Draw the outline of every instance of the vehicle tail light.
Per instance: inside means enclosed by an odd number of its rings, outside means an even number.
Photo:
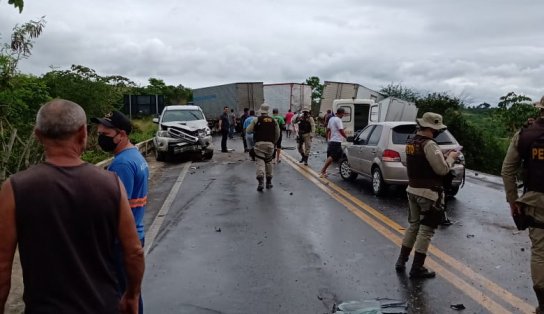
[[[387,162],[399,162],[401,161],[401,157],[399,153],[397,151],[386,149],[388,150],[384,150],[382,157],[382,161]]]

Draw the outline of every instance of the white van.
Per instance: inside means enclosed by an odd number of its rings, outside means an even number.
[[[414,103],[410,102],[394,97],[389,97],[378,102],[371,99],[337,99],[333,101],[333,113],[339,108],[343,108],[345,113],[342,119],[345,133],[349,137],[354,135],[356,131],[364,128],[369,124],[374,122],[397,121],[415,121],[418,110]]]

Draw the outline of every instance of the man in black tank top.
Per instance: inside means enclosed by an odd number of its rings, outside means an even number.
[[[4,312],[5,303],[10,290],[11,270],[15,249],[18,244],[23,273],[25,313],[120,313],[137,313],[141,282],[144,270],[144,256],[125,191],[116,175],[86,163],[79,159],[86,145],[87,137],[86,117],[82,108],[73,102],[57,99],[46,104],[39,110],[36,121],[35,133],[45,149],[45,162],[13,175],[3,183],[0,193],[0,313]],[[127,292],[121,297],[116,291],[116,279],[114,271],[114,244],[117,237],[123,248],[128,281]]]

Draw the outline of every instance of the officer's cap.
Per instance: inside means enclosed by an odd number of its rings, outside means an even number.
[[[417,122],[421,127],[425,127],[434,129],[435,130],[440,130],[445,129],[448,127],[447,126],[443,124],[443,119],[441,115],[436,113],[428,112],[427,112],[423,114],[422,118],[417,118]]]

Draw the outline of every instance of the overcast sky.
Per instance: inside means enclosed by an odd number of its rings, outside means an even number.
[[[4,43],[15,24],[46,16],[47,24],[42,36],[36,40],[31,58],[20,63],[21,72],[40,75],[49,71],[51,66],[66,70],[73,64],[88,66],[102,75],[123,75],[142,85],[151,77],[163,79],[166,83],[194,88],[234,82],[261,81],[265,83],[300,82],[313,75],[325,80],[358,83],[377,90],[393,82],[423,92],[445,92],[460,97],[470,104],[485,102],[496,104],[500,96],[512,91],[537,99],[544,94],[544,1],[466,0],[447,1],[439,0],[421,1],[387,0],[372,1],[356,0],[203,0],[193,1],[155,0],[95,0],[91,1],[45,0],[26,0],[22,15],[5,0],[0,0],[0,33]]]

